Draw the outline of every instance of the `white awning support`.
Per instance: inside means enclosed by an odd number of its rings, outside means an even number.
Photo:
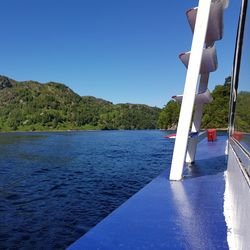
[[[192,30],[194,32],[191,51],[186,53],[182,53],[179,57],[183,63],[187,68],[187,72],[183,96],[181,95],[172,97],[177,101],[181,101],[182,102],[176,136],[176,138],[169,180],[173,180],[177,181],[182,179],[183,169],[185,161],[192,163],[195,159],[196,148],[198,141],[198,137],[193,137],[189,138],[190,131],[189,131],[192,119],[193,110],[195,105],[194,119],[192,123],[191,133],[199,133],[200,128],[204,104],[208,103],[212,101],[212,96],[207,88],[208,84],[209,74],[217,69],[217,57],[214,42],[221,39],[223,34],[223,11],[228,5],[228,0],[200,0],[197,8],[190,9],[187,13],[187,17]],[[199,79],[200,81],[197,95],[196,91]]]
[[[193,39],[189,61],[185,84],[184,91],[180,113],[175,144],[172,161],[170,175],[170,180],[181,180],[182,178],[183,168],[185,160],[188,140],[189,130],[190,125],[191,121],[196,89],[199,76],[202,57],[206,34],[208,22],[211,3],[212,0],[200,0],[199,3],[196,20]]]

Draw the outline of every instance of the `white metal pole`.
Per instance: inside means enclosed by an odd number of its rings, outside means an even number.
[[[181,180],[186,153],[189,130],[191,121],[194,102],[196,90],[202,58],[202,54],[204,45],[208,22],[211,3],[212,0],[200,0],[199,2],[193,39],[192,44],[191,51],[185,84],[183,97],[179,119],[175,144],[170,174],[170,180]]]

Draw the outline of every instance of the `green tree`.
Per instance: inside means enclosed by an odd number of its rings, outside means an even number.
[[[167,103],[167,104],[163,109],[160,114],[158,122],[158,126],[162,129],[176,129],[176,128],[178,121],[180,109],[180,104],[173,100],[172,100]]]
[[[231,77],[227,77],[225,81],[224,85],[219,85],[215,86],[215,88],[212,93],[213,98],[213,102],[204,106],[204,115],[202,121],[202,128],[227,128],[228,126],[228,115],[229,109],[230,89]]]

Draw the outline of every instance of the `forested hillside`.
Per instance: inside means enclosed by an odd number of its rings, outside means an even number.
[[[51,82],[43,84],[33,81],[17,82],[6,77],[0,76],[0,131],[13,131],[18,130],[22,131],[51,130],[98,129],[153,129],[157,128],[157,122],[159,115],[160,109],[155,107],[150,107],[146,105],[134,104],[119,104],[115,105],[112,103],[104,100],[89,96],[82,97],[73,92],[72,90],[63,84]]]
[[[105,130],[120,129],[176,129],[177,125],[180,108],[180,104],[172,100],[162,109],[141,104],[114,104],[108,101],[90,96],[86,96],[82,97],[75,93],[69,88],[63,84],[51,82],[44,84],[33,81],[17,82],[6,77],[0,76],[0,131],[33,131],[56,130],[105,129]],[[230,91],[231,78],[227,77],[223,85],[217,85],[212,92],[213,102],[204,106],[204,113],[202,121],[202,128],[227,128],[228,124],[229,93]],[[238,94],[239,101],[236,119],[238,128],[250,130],[249,125],[249,112],[245,112],[246,110],[245,104],[250,101],[250,92],[242,92]]]

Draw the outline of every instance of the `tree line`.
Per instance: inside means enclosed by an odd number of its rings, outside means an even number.
[[[90,96],[86,96],[82,97],[75,93],[69,88],[63,84],[51,82],[44,84],[32,81],[19,82],[0,76],[0,131],[32,131],[55,130],[67,130],[104,129],[108,130],[113,129],[156,129],[159,115],[161,109],[141,104],[114,104],[108,101]]]
[[[38,82],[32,81],[19,82],[0,75],[0,131],[32,131],[55,130],[83,130],[98,129],[103,130],[130,129],[176,129],[180,110],[180,104],[171,99],[162,109],[141,104],[114,104],[108,101],[90,96],[85,96],[81,97],[64,84],[51,82],[44,84]],[[228,123],[229,98],[231,81],[231,77],[227,77],[223,85],[217,85],[212,92],[213,102],[204,106],[204,112],[201,125],[203,129],[212,128],[227,128]],[[245,91],[238,94],[239,103],[237,107],[236,123],[239,129],[250,130],[249,124],[250,104],[250,93]]]

